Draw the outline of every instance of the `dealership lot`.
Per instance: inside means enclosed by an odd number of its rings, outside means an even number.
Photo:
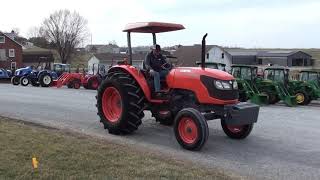
[[[9,84],[0,84],[0,116],[5,116],[43,124],[50,126],[81,132],[91,135],[105,138],[111,141],[126,144],[133,145],[139,148],[160,152],[169,157],[190,160],[201,165],[220,168],[233,171],[242,175],[269,179],[317,179],[320,175],[320,143],[319,139],[320,135],[320,101],[314,101],[308,106],[301,106],[290,108],[281,103],[271,106],[265,106],[261,108],[258,122],[255,126],[250,136],[246,139],[242,141],[237,141],[227,138],[223,132],[218,121],[209,122],[210,136],[206,145],[200,152],[191,152],[181,149],[174,136],[173,130],[169,127],[163,126],[156,123],[149,113],[146,113],[143,124],[133,135],[127,136],[114,136],[107,133],[99,122],[96,114],[95,99],[96,91],[67,89],[26,87],[16,86]]]

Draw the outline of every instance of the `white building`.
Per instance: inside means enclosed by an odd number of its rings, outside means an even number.
[[[103,65],[107,68],[117,64],[117,62],[122,61],[126,58],[128,58],[128,56],[127,54],[123,54],[117,53],[118,54],[112,53],[102,53],[98,54],[95,54],[90,57],[88,61],[88,72],[89,74],[93,74],[93,69],[95,74],[97,71],[98,73],[97,68],[98,68],[97,64],[99,64]],[[132,64],[137,67],[142,68],[142,64],[145,58],[146,54],[133,54],[132,59]]]

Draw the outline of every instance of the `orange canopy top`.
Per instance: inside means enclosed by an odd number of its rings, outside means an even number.
[[[127,24],[123,32],[128,32],[147,33],[157,33],[173,31],[185,29],[184,25],[171,23],[155,22],[138,22],[136,23],[131,23]]]

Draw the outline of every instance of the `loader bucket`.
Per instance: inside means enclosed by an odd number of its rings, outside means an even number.
[[[268,96],[263,94],[254,94],[250,99],[251,102],[255,104],[261,105],[262,104],[268,104]]]
[[[283,101],[284,101],[285,104],[290,107],[293,107],[297,105],[296,97],[294,96],[285,96]]]

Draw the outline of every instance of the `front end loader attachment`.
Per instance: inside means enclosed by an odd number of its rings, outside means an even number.
[[[297,106],[296,96],[295,98],[295,96],[291,96],[286,87],[282,84],[278,82],[277,82],[275,86],[279,97],[287,106],[292,107]]]
[[[250,97],[250,101],[255,104],[262,105],[264,105],[268,104],[268,96],[263,94],[254,94]]]

